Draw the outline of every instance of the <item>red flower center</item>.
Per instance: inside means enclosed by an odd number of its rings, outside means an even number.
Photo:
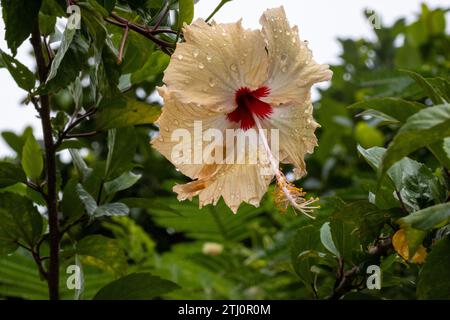
[[[255,125],[255,121],[252,115],[256,115],[260,119],[264,119],[268,117],[272,113],[272,109],[271,105],[267,103],[260,100],[259,98],[266,97],[270,94],[270,90],[267,86],[263,86],[253,91],[247,87],[242,87],[236,91],[235,96],[235,100],[237,107],[233,112],[227,114],[227,119],[232,122],[240,123],[241,129],[246,130],[250,129]]]

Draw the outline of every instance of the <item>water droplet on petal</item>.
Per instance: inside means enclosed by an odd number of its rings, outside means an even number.
[[[259,200],[256,198],[252,198],[250,199],[249,200],[249,204],[254,205],[252,206],[257,206],[259,204]]]
[[[169,132],[169,128],[167,127],[166,126],[164,130],[167,132]]]
[[[158,140],[161,142],[164,142],[164,139],[161,135]]]
[[[179,121],[178,120],[174,120],[174,124],[177,125],[179,125]]]
[[[235,64],[231,64],[230,67],[231,70],[235,72],[237,71],[237,66]]]
[[[282,62],[286,61],[288,55],[286,54],[288,53],[282,53],[280,57],[280,58]]]
[[[287,72],[287,67],[285,66],[284,65],[281,69],[282,72],[285,73]]]
[[[240,62],[241,65],[244,65],[245,64],[245,60],[243,59],[241,59]]]
[[[198,57],[199,53],[200,53],[199,49],[195,48],[197,49],[194,49],[192,53],[194,58]]]
[[[203,63],[199,63],[198,66],[199,69],[204,69],[204,64]]]
[[[207,54],[206,59],[209,63],[210,62],[212,61],[212,57],[208,55]]]
[[[183,61],[184,56],[182,54],[178,54],[180,55],[177,55],[177,59],[181,61],[182,59]]]
[[[210,77],[212,78],[209,78],[209,85],[210,87],[214,87],[216,83],[214,78]]]

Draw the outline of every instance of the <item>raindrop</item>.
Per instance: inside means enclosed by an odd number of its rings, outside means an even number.
[[[210,87],[214,87],[216,84],[215,79],[211,77],[210,79],[209,77],[209,85]]]
[[[209,63],[210,62],[212,61],[212,57],[208,55],[207,54],[206,59]]]
[[[235,72],[237,71],[237,66],[235,64],[231,64],[230,67],[231,70]]]
[[[286,61],[287,57],[287,53],[282,53],[280,57],[280,58],[282,62]]]
[[[292,43],[295,44],[297,40],[296,37],[292,37]]]
[[[179,125],[179,121],[178,120],[174,120],[174,124],[177,125]]]
[[[285,66],[284,65],[281,69],[282,72],[285,73],[287,72],[287,67]]]
[[[245,64],[245,60],[243,59],[241,59],[240,62],[241,65],[244,65]]]
[[[198,66],[199,69],[204,69],[204,64],[203,63],[199,63]]]
[[[256,206],[260,203],[259,202],[257,198],[252,198],[250,199],[249,200],[249,204],[254,205],[252,206]]]
[[[193,57],[196,58],[197,58],[200,52],[199,53],[199,49],[194,49],[192,55],[193,53]]]
[[[177,57],[179,61],[180,59],[180,61],[183,60],[184,56],[183,58],[183,55],[179,54]]]
[[[164,139],[161,135],[158,140],[161,142],[165,141],[164,140]]]
[[[169,132],[169,128],[167,127],[166,126],[164,130],[167,132]]]

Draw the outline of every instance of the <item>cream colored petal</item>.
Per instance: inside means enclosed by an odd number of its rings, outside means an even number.
[[[216,204],[222,196],[229,209],[236,213],[241,203],[246,202],[257,207],[268,188],[273,176],[261,174],[261,166],[257,165],[236,165],[225,165],[217,166],[217,170],[210,176],[182,185],[176,185],[173,189],[178,195],[179,200],[191,199],[195,196],[199,196],[200,207],[209,204]]]
[[[303,102],[307,100],[312,84],[320,82],[330,80],[332,76],[332,72],[327,65],[321,65],[316,63],[312,58],[312,54],[306,43],[300,40],[297,26],[291,28],[285,14],[284,8],[280,7],[265,11],[260,20],[263,27],[262,31],[267,43],[269,58],[268,79],[266,84],[271,90],[270,96],[265,100],[270,103],[276,104],[287,103],[291,101]]]
[[[296,178],[300,178],[306,174],[305,155],[313,153],[314,149],[317,145],[317,139],[314,133],[319,124],[314,119],[312,114],[313,107],[310,101],[300,104],[281,105],[273,109],[271,117],[262,121],[263,128],[279,130],[279,158],[281,162],[293,164],[295,167],[294,173],[296,174]]]
[[[185,42],[178,45],[165,72],[164,81],[170,91],[176,95],[182,102],[187,103],[191,102],[228,112],[232,111],[235,107],[235,90],[246,86],[256,90],[266,80],[268,63],[264,40],[259,30],[247,30],[242,27],[241,22],[226,24],[208,24],[199,18],[191,25],[185,26],[184,31]]]
[[[200,178],[209,174],[210,168],[200,161],[195,162],[195,152],[199,150],[198,155],[202,156],[202,148],[196,150],[195,147],[203,137],[205,131],[212,128],[223,131],[231,125],[223,113],[206,110],[203,106],[199,106],[194,104],[184,104],[179,101],[164,87],[159,89],[159,93],[164,98],[164,105],[161,116],[156,123],[159,125],[160,129],[159,135],[154,138],[151,142],[154,147],[163,155],[176,166],[179,171],[191,178]],[[176,155],[173,154],[174,150],[181,143],[186,144],[184,148],[190,152],[190,160],[186,163],[180,162]],[[182,139],[177,133],[184,133],[189,134],[189,139]],[[196,135],[194,131],[197,122],[197,128],[201,128]]]

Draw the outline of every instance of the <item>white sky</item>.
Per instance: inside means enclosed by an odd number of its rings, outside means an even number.
[[[320,63],[337,63],[340,51],[336,37],[372,37],[372,31],[362,12],[367,8],[374,9],[382,18],[383,23],[392,24],[397,18],[402,17],[412,20],[420,10],[420,0],[290,0],[233,0],[225,5],[213,18],[218,22],[234,22],[243,17],[243,25],[250,28],[259,28],[259,18],[265,9],[284,5],[290,23],[298,25],[301,39],[309,41],[309,46],[313,51],[315,59]],[[18,87],[5,69],[0,69],[0,131],[9,130],[20,132],[30,124],[34,129],[37,137],[41,136],[40,124],[35,112],[31,105],[27,106],[20,105],[20,101],[25,97],[25,92]],[[211,13],[220,0],[201,0],[197,3],[195,16],[205,18]],[[19,48],[18,59],[30,68],[34,65],[29,53],[31,49],[28,40]],[[427,0],[426,3],[431,7],[450,7],[450,0]],[[0,18],[0,49],[9,52],[4,39],[4,22]],[[13,154],[12,150],[0,139],[0,157]]]

